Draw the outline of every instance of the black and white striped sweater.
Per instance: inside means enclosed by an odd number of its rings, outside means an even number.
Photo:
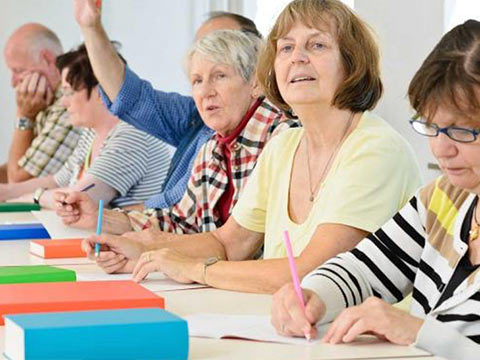
[[[379,230],[365,239],[353,250],[335,257],[310,273],[302,280],[302,287],[315,291],[326,304],[327,312],[322,322],[332,321],[345,307],[358,305],[371,296],[377,296],[390,303],[396,303],[412,292],[413,298],[410,313],[426,320],[417,337],[416,346],[449,359],[480,359],[480,276],[480,267],[470,274],[455,290],[452,296],[436,306],[443,292],[450,281],[459,262],[468,250],[468,245],[460,237],[461,228],[469,208],[475,200],[476,195],[455,187],[443,176],[432,183],[419,190],[414,198]]]

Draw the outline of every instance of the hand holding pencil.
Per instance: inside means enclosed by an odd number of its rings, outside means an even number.
[[[325,307],[319,297],[309,290],[302,290],[296,269],[295,260],[288,231],[284,231],[283,235],[292,279],[292,283],[287,284],[280,289],[273,297],[272,310],[272,323],[278,332],[283,335],[290,336],[304,336],[308,341],[317,336],[315,324],[323,315],[325,311]]]
[[[315,325],[324,315],[325,311],[325,307],[322,301],[313,291],[302,289],[302,294],[305,304],[303,309],[299,302],[293,283],[294,282],[290,282],[278,290],[273,296],[271,312],[271,322],[279,334],[286,336],[308,337],[311,339],[317,338],[317,330]]]
[[[98,215],[98,207],[94,200],[86,192],[78,191],[66,192],[56,191],[53,195],[55,203],[55,208],[57,215],[61,217],[64,224],[77,228],[84,229],[93,230],[96,228]]]

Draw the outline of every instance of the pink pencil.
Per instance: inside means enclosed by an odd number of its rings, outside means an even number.
[[[288,230],[285,230],[283,233],[285,245],[286,246],[287,254],[291,275],[293,282],[298,301],[304,313],[305,311],[305,304],[296,268],[295,262]],[[305,335],[306,339],[309,341],[312,339],[310,333],[306,332]]]
[[[293,282],[295,291],[301,307],[305,312],[305,305],[302,292],[300,285],[299,279],[297,274],[295,262],[288,230],[285,230],[283,233],[285,245],[286,247],[288,259],[291,275]]]

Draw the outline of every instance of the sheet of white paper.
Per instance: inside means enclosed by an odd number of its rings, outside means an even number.
[[[46,229],[52,239],[71,238],[84,238],[88,237],[94,233],[94,231],[90,231],[77,229],[64,225],[60,217],[56,215],[55,211],[48,211],[44,210],[42,211],[32,211],[33,215],[39,220]]]
[[[271,324],[270,320],[270,316],[238,315],[215,314],[207,313],[201,313],[190,315],[183,317],[188,321],[189,332],[190,336],[199,337],[217,338],[234,337],[259,341],[270,342],[305,345],[318,343],[330,324],[319,326],[317,338],[308,341],[304,338],[298,338],[286,337],[279,335]]]
[[[200,288],[204,288],[207,286],[200,284],[184,284],[176,282],[166,277],[163,273],[157,272],[153,273],[150,273],[146,279],[139,284],[143,286],[149,290],[154,292],[180,290]],[[103,281],[107,280],[111,281],[118,280],[132,280],[132,274],[109,274],[97,272],[85,272],[77,270],[77,281]]]

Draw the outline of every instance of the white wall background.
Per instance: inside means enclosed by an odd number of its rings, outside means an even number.
[[[144,78],[149,79],[157,88],[184,93],[189,93],[189,87],[183,71],[183,57],[193,39],[194,31],[203,20],[206,12],[216,10],[227,10],[241,13],[257,21],[262,29],[270,27],[264,16],[271,15],[270,5],[286,0],[179,0],[172,1],[157,0],[104,0],[104,24],[111,38],[122,42],[122,51],[132,68]],[[418,155],[426,181],[439,174],[427,168],[427,162],[433,162],[425,139],[415,135],[409,128],[408,120],[411,113],[406,96],[408,83],[426,55],[451,24],[452,13],[459,2],[462,7],[478,4],[480,0],[354,0],[355,9],[373,28],[378,36],[382,51],[383,80],[385,85],[385,94],[376,111],[402,133],[413,145]],[[4,47],[7,38],[14,29],[25,22],[34,21],[47,25],[60,36],[66,50],[81,42],[81,37],[73,18],[72,0],[0,0],[2,7],[0,15],[0,50]],[[13,92],[9,85],[9,73],[1,55],[0,60],[0,163],[6,159],[12,131],[15,108]],[[471,14],[478,17],[478,13]]]
[[[408,122],[412,114],[407,97],[407,93],[409,82],[427,55],[442,36],[444,31],[444,2],[439,0],[404,0],[400,1],[382,0],[355,0],[355,9],[360,16],[369,23],[376,33],[380,44],[382,55],[382,77],[385,88],[384,96],[375,111],[396,128],[413,145],[421,166],[424,180],[428,181],[439,175],[438,171],[428,169],[428,163],[435,163],[425,138],[413,132]]]

